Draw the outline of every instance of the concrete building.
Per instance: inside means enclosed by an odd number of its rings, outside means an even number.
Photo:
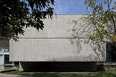
[[[48,71],[48,69],[52,69],[49,71],[53,71],[53,69],[57,69],[57,71],[61,71],[61,69],[66,69],[63,71],[69,71],[70,68],[70,71],[83,70],[95,70],[96,68],[96,62],[104,62],[106,59],[106,44],[104,43],[99,44],[102,45],[99,47],[96,45],[92,43],[90,43],[84,44],[83,41],[88,39],[82,38],[78,39],[74,39],[72,35],[73,35],[73,32],[71,31],[74,27],[74,23],[72,23],[72,20],[79,20],[77,19],[87,16],[85,15],[59,15],[55,16],[54,14],[53,19],[48,18],[48,19],[43,20],[45,28],[41,31],[40,29],[39,33],[36,29],[29,27],[31,28],[25,28],[25,32],[23,37],[23,35],[19,35],[19,38],[17,42],[13,40],[10,40],[9,42],[10,54],[10,61],[15,62],[20,62],[19,69],[19,70],[28,71],[33,71],[31,70],[40,71]],[[77,28],[80,28],[83,23],[84,25],[84,21],[80,21],[77,25]],[[79,35],[82,37],[86,35],[90,33],[84,33]],[[41,68],[45,68],[44,70]]]
[[[12,68],[14,64],[13,62],[9,62],[9,40],[8,40],[1,38],[0,41],[0,71],[8,70],[12,69]]]

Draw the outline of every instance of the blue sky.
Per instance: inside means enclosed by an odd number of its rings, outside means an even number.
[[[55,0],[54,13],[57,14],[87,14],[88,13],[86,9],[86,6],[84,4],[84,0]]]
[[[55,14],[89,14],[89,13],[86,8],[86,5],[84,5],[84,1],[86,0],[55,0],[54,13]],[[104,1],[105,0],[99,0],[100,3]],[[116,2],[116,0],[112,0],[112,3]],[[115,4],[110,5],[112,6]],[[106,6],[105,5],[105,7],[106,7]]]
[[[89,12],[86,8],[86,5],[84,5],[84,1],[86,0],[55,0],[54,7],[53,6],[54,10],[54,14],[89,14],[90,10]],[[111,6],[114,6],[114,2],[116,2],[116,0],[112,0],[112,2]],[[99,4],[100,3],[102,2],[103,4],[104,0],[98,0]],[[103,6],[106,7],[106,5]],[[21,1],[22,1],[23,0],[21,0]],[[31,10],[30,11],[31,13]]]

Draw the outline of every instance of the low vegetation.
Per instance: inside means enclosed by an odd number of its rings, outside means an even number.
[[[116,70],[106,70],[108,71],[96,72],[26,72],[18,71],[4,72],[6,74],[10,74],[21,75],[26,76],[39,77],[116,77]]]

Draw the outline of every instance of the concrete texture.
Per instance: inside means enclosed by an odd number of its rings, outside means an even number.
[[[20,35],[19,36],[19,41],[16,42],[12,40],[10,40],[10,61],[30,62],[88,62],[105,61],[106,59],[106,44],[104,43],[100,44],[101,46],[99,47],[94,44],[91,43],[85,44],[81,41],[87,40],[85,39],[73,39],[72,36],[73,32],[71,31],[74,27],[74,23],[72,23],[72,20],[79,20],[77,19],[87,16],[85,15],[57,15],[57,17],[54,16],[52,20],[50,18],[45,20],[44,21],[45,26],[44,30],[38,32],[37,30],[33,28],[29,28],[25,29],[25,31],[24,36]],[[80,28],[84,23],[85,22],[81,21],[80,22],[77,26],[77,28]],[[81,38],[82,37],[85,35],[90,34],[85,32],[84,34],[79,33]],[[92,28],[91,26],[90,28]]]

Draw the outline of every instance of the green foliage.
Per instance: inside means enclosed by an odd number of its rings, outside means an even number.
[[[116,6],[116,2],[114,2],[114,6],[111,6],[112,0],[105,0],[102,2],[101,0],[101,4],[98,0],[85,0],[85,4],[87,4],[87,8],[90,9],[92,9],[92,13],[91,11],[92,14],[88,16],[88,22],[92,22],[91,25],[92,23],[95,27],[96,32],[93,37],[93,35],[90,36],[90,40],[92,36],[92,39],[97,39],[95,38],[100,39],[101,39],[102,42],[105,37],[106,39],[106,36],[110,37],[112,43],[113,41],[114,43],[115,38],[114,38],[116,34],[116,11],[115,13]],[[110,35],[113,34],[113,36]],[[104,6],[106,7],[103,7]]]
[[[113,44],[113,42],[116,42],[116,2],[112,0],[101,0],[103,1],[95,0],[85,0],[85,3],[83,4],[87,5],[87,8],[89,12],[90,10],[90,14],[86,17],[83,17],[78,20],[75,20],[71,21],[74,23],[74,28],[72,30],[74,39],[75,38],[84,38],[89,40],[84,41],[84,43],[87,42],[87,43],[91,42],[97,44],[99,47],[100,45],[100,43],[105,42],[107,41],[106,38],[106,36],[109,41],[110,39],[111,44]],[[80,23],[81,23],[81,27],[79,28]],[[77,25],[78,27],[75,30],[75,28]],[[84,35],[84,36],[81,35],[85,34]],[[110,5],[113,4],[115,5]],[[78,23],[76,22],[78,21]],[[79,23],[79,25],[77,24]],[[112,3],[113,2],[115,3]],[[86,34],[88,35],[85,35]]]
[[[50,6],[54,4],[54,0],[0,0],[0,37],[6,38],[10,39],[11,38],[17,39],[18,38],[18,34],[23,34],[24,32],[24,27],[31,27],[29,26],[36,28],[37,30],[41,29],[41,31],[44,27],[44,25],[42,19],[45,19],[47,15],[51,17],[52,17],[53,12],[53,8]]]
[[[106,66],[109,70],[111,66],[110,65],[106,65]]]
[[[20,75],[27,76],[40,77],[115,77],[116,75],[116,70],[110,70],[106,71],[101,72],[103,73],[99,72],[77,72],[73,73],[69,72],[51,72],[53,73],[47,72],[26,72],[16,71],[6,72],[3,73],[7,74],[11,74]]]

